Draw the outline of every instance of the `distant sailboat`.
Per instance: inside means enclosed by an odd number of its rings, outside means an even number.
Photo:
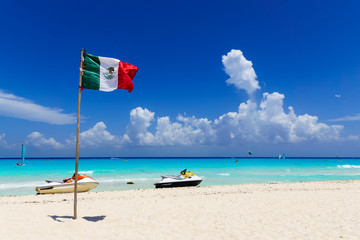
[[[21,156],[22,156],[21,162],[17,162],[17,164],[15,165],[19,166],[26,165],[24,164],[26,151],[24,146],[22,143],[22,152]]]
[[[285,159],[286,157],[284,152],[283,154],[279,154],[278,158],[281,159]]]

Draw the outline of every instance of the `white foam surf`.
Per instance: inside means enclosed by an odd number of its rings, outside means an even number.
[[[225,176],[229,176],[231,174],[229,173],[220,173],[216,175]]]
[[[115,179],[98,179],[96,180],[100,183],[111,183],[118,182],[135,181],[153,181],[159,179],[157,178],[119,178]]]
[[[79,174],[81,174],[91,175],[95,172],[93,171],[79,171]]]
[[[21,188],[25,188],[34,187],[34,188],[38,185],[43,184],[41,183],[46,183],[44,182],[35,181],[33,182],[26,182],[16,183],[12,183],[0,184],[0,190],[10,189]]]
[[[360,168],[360,165],[337,165],[338,168]]]

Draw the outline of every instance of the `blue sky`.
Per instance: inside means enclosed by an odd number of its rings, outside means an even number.
[[[190,3],[182,1],[111,1],[107,2],[81,1],[14,1],[1,4],[0,17],[2,56],[0,60],[0,157],[18,157],[22,143],[26,144],[28,156],[75,156],[76,118],[80,49],[84,48],[94,55],[117,58],[139,67],[132,94],[122,89],[109,93],[91,90],[83,90],[81,106],[81,156],[246,156],[249,150],[256,156],[275,156],[285,151],[289,156],[359,156],[360,86],[360,14],[360,3],[355,1],[195,1]]]

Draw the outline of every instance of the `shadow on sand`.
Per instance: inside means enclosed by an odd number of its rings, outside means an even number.
[[[103,218],[107,217],[103,215],[101,216],[85,216],[82,218],[88,221],[97,222],[103,220],[105,219]]]
[[[95,222],[97,222],[105,219],[106,216],[102,215],[103,216],[87,216],[81,217],[84,219],[88,221]],[[63,216],[51,215],[47,215],[50,217],[55,221],[62,222],[64,222],[64,219],[73,219],[73,216]]]

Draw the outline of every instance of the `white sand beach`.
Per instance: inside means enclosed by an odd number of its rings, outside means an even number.
[[[170,240],[175,239],[194,239],[199,240],[208,239],[318,239],[360,239],[360,181],[313,182],[266,184],[159,189],[79,193],[78,206],[78,219],[73,221],[73,194],[43,195],[0,197],[0,240],[22,239],[59,239],[63,240],[72,239],[121,239],[125,240],[158,239]]]

